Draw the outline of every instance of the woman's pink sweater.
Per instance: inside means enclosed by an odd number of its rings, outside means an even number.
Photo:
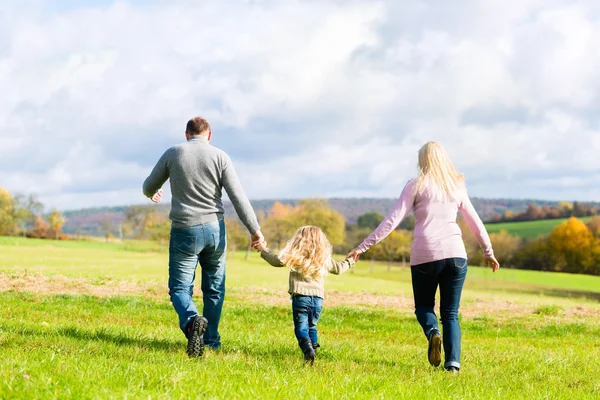
[[[451,258],[467,258],[466,252],[460,228],[456,222],[458,210],[460,210],[469,227],[475,235],[486,256],[493,256],[492,245],[484,225],[473,206],[466,191],[463,191],[456,202],[443,202],[434,200],[430,189],[426,188],[423,193],[416,194],[414,188],[415,180],[411,180],[406,185],[395,207],[370,236],[363,241],[359,247],[360,251],[365,251],[385,238],[398,226],[412,209],[415,216],[416,223],[411,251],[410,264],[415,265]]]

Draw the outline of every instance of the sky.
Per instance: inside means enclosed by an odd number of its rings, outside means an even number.
[[[440,141],[466,179],[470,194],[476,197],[600,201],[600,3],[596,0],[458,0],[454,1],[370,0],[296,0],[152,1],[0,0],[0,186],[12,192],[35,193],[50,208],[66,209],[147,203],[140,185],[166,148],[184,141],[185,123],[197,114],[209,119],[214,134],[212,144],[229,153],[250,199],[278,199],[320,197],[398,197],[405,182],[416,174],[417,150],[427,141]]]

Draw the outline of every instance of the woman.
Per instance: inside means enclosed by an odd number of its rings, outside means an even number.
[[[499,264],[493,254],[492,246],[486,229],[468,197],[463,175],[458,173],[442,146],[434,142],[428,142],[419,150],[418,177],[407,183],[394,209],[367,239],[347,255],[356,259],[363,253],[386,237],[399,225],[409,212],[413,211],[416,222],[410,260],[415,306],[415,314],[429,342],[428,351],[429,362],[436,367],[440,365],[442,340],[434,308],[436,289],[440,287],[440,311],[443,328],[443,343],[445,355],[445,369],[451,372],[458,372],[460,368],[460,344],[461,336],[458,312],[462,290],[467,271],[467,256],[460,229],[456,222],[458,209],[460,210],[468,225],[475,235],[484,253],[485,265],[491,265],[494,272],[498,270]]]

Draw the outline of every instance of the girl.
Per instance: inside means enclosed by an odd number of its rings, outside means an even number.
[[[434,142],[428,142],[420,149],[418,160],[418,177],[407,183],[395,207],[374,232],[347,255],[356,259],[371,247],[382,240],[396,228],[410,211],[414,213],[416,222],[410,260],[416,316],[429,342],[428,357],[430,364],[437,367],[441,362],[441,347],[442,341],[434,308],[436,291],[439,285],[440,293],[440,309],[443,332],[443,344],[445,355],[445,369],[451,372],[457,372],[460,368],[461,334],[458,316],[461,294],[467,271],[467,256],[460,229],[456,222],[458,209],[475,235],[484,252],[485,263],[490,265],[495,273],[500,266],[494,256],[491,242],[484,226],[473,206],[467,194],[463,175],[458,173],[442,146]]]
[[[299,346],[303,352],[305,361],[312,365],[316,355],[316,351],[319,346],[318,342],[317,323],[321,313],[324,294],[324,278],[327,273],[340,274],[353,267],[355,262],[354,258],[349,258],[342,262],[337,262],[332,259],[332,247],[322,230],[315,226],[304,226],[299,229],[278,256],[268,250],[264,241],[257,244],[256,248],[261,251],[261,257],[274,267],[282,267],[286,266],[290,267],[289,280],[289,292],[291,296],[295,333]]]

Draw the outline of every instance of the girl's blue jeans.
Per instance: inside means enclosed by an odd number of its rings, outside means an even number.
[[[303,340],[310,339],[310,340],[314,347],[318,342],[317,324],[322,310],[323,299],[315,296],[293,295],[292,298],[292,307],[295,331],[296,339],[297,337],[299,343]]]

